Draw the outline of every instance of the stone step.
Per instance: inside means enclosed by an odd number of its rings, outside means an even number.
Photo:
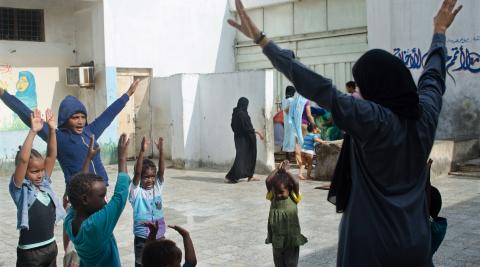
[[[449,172],[449,175],[459,176],[464,177],[468,177],[479,178],[480,180],[480,172],[465,172],[458,171],[454,172]]]
[[[456,165],[456,170],[459,172],[480,172],[480,158],[478,158],[476,159],[470,160]]]

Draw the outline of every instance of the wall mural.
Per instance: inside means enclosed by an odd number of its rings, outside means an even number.
[[[34,109],[37,108],[37,101],[36,84],[34,74],[29,71],[16,71],[10,65],[0,64],[0,84],[3,88],[7,88],[7,91],[11,94],[13,94],[30,109]],[[0,131],[11,131],[26,130],[28,128],[20,119],[17,115],[9,110],[6,114],[2,114],[0,120]]]

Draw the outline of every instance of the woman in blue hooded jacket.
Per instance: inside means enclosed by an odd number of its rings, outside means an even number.
[[[60,105],[58,113],[58,128],[56,132],[58,145],[58,160],[63,171],[65,179],[65,183],[68,184],[71,177],[82,170],[83,162],[87,155],[90,137],[93,135],[98,139],[126,104],[135,91],[139,81],[135,80],[131,85],[127,92],[109,106],[102,114],[89,124],[87,121],[87,112],[85,106],[75,97],[70,95],[64,98]],[[14,96],[10,94],[4,89],[0,88],[0,98],[11,110],[17,114],[24,123],[30,127],[30,116],[32,112],[26,105]],[[102,177],[108,186],[108,176],[101,160],[100,153],[97,153],[90,165],[90,171]],[[46,123],[42,130],[38,133],[41,138],[46,141],[48,137],[48,126]],[[99,144],[95,143],[96,147]]]

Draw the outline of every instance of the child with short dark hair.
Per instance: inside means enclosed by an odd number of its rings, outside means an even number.
[[[157,240],[156,239],[157,232],[159,228],[158,226],[158,222],[154,223],[150,222],[146,224],[150,230],[150,232],[141,258],[142,266],[145,267],[181,267],[182,252],[173,241],[167,239]],[[174,229],[182,236],[184,245],[185,257],[185,262],[182,267],[196,267],[197,261],[193,243],[187,230],[177,225],[170,225],[167,227]]]
[[[307,179],[312,179],[311,174],[313,167],[313,159],[315,155],[315,144],[323,142],[320,137],[318,128],[312,124],[309,123],[307,127],[307,134],[305,135],[303,144],[301,150],[301,155],[302,159],[300,163],[299,174],[299,178],[304,181],[303,171],[306,166],[307,170]]]
[[[268,223],[268,233],[266,241],[267,244],[271,243],[273,248],[273,257],[275,266],[297,266],[299,257],[299,246],[303,245],[307,242],[307,238],[301,234],[301,230],[299,222],[297,205],[301,200],[301,196],[299,192],[299,181],[292,175],[288,172],[289,164],[288,160],[281,163],[266,179],[267,195],[267,199],[271,201]]]
[[[9,191],[14,202],[17,207],[17,227],[20,231],[19,241],[17,249],[17,266],[56,266],[56,258],[58,251],[54,235],[54,229],[55,223],[64,218],[65,212],[56,195],[51,186],[51,175],[53,171],[56,159],[57,151],[57,147],[55,131],[56,126],[52,111],[48,108],[45,114],[45,121],[49,127],[49,131],[47,143],[47,155],[45,160],[38,151],[32,148],[34,139],[37,134],[43,127],[44,122],[38,109],[35,109],[30,117],[30,122],[31,128],[23,145],[17,154],[15,160],[15,172],[11,179],[9,186]]]
[[[445,237],[448,224],[447,223],[447,219],[442,217],[438,216],[442,206],[442,198],[440,193],[438,189],[431,185],[430,172],[431,174],[431,168],[433,161],[432,159],[428,159],[427,164],[427,181],[425,191],[427,197],[427,201],[428,205],[430,218],[431,236],[431,258],[439,247]]]
[[[121,265],[116,241],[113,235],[113,231],[124,208],[128,197],[128,189],[130,182],[130,178],[127,172],[127,153],[129,141],[126,134],[122,134],[118,143],[118,177],[113,196],[107,205],[105,199],[107,190],[103,177],[92,173],[81,173],[74,176],[68,185],[67,192],[72,207],[69,211],[64,223],[65,230],[69,238],[73,243],[80,259],[80,266],[116,267]],[[85,161],[90,161],[95,155],[96,151],[93,147],[92,141]]]
[[[163,150],[163,138],[160,137],[156,146],[159,152],[158,172],[156,166],[151,160],[144,158],[144,153],[147,151],[149,143],[145,136],[143,137],[135,167],[135,174],[129,192],[129,200],[132,205],[134,225],[133,226],[134,240],[135,266],[142,266],[141,262],[141,258],[144,247],[149,234],[149,229],[146,223],[155,223],[158,227],[155,238],[156,240],[163,239],[166,230],[166,226],[164,218],[162,198],[162,191],[164,180],[164,174],[165,168]]]
[[[443,240],[446,234],[447,226],[447,218],[439,217],[438,215],[441,209],[442,204],[442,200],[441,195],[439,191],[436,187],[432,186],[430,188],[430,212],[431,234],[431,251],[432,257],[439,247]]]

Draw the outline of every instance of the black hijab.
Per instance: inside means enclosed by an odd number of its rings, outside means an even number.
[[[352,73],[355,81],[360,89],[361,94],[364,99],[372,101],[385,107],[390,109],[400,117],[410,120],[416,120],[420,117],[421,111],[419,104],[419,98],[417,92],[417,87],[409,70],[399,58],[386,51],[379,49],[373,49],[362,55],[352,68]]]
[[[417,120],[421,114],[421,109],[419,105],[419,99],[416,85],[410,72],[403,62],[399,59],[386,51],[379,49],[374,49],[367,52],[359,58],[352,68],[352,72],[354,79],[357,84],[364,99],[369,100],[385,107],[391,110],[401,118],[408,120]],[[336,206],[336,211],[340,213],[344,211],[347,205],[351,188],[351,167],[350,163],[351,137],[345,133],[344,140],[337,164],[335,169],[327,199]]]
[[[237,106],[233,110],[232,116],[231,127],[235,134],[249,134],[253,132],[254,134],[254,129],[247,111],[249,101],[246,97],[241,97],[238,101]]]
[[[239,98],[239,99],[237,103],[237,107],[235,108],[234,109],[234,113],[236,109],[237,109],[247,112],[248,104],[249,104],[249,100],[247,98],[243,97]]]

